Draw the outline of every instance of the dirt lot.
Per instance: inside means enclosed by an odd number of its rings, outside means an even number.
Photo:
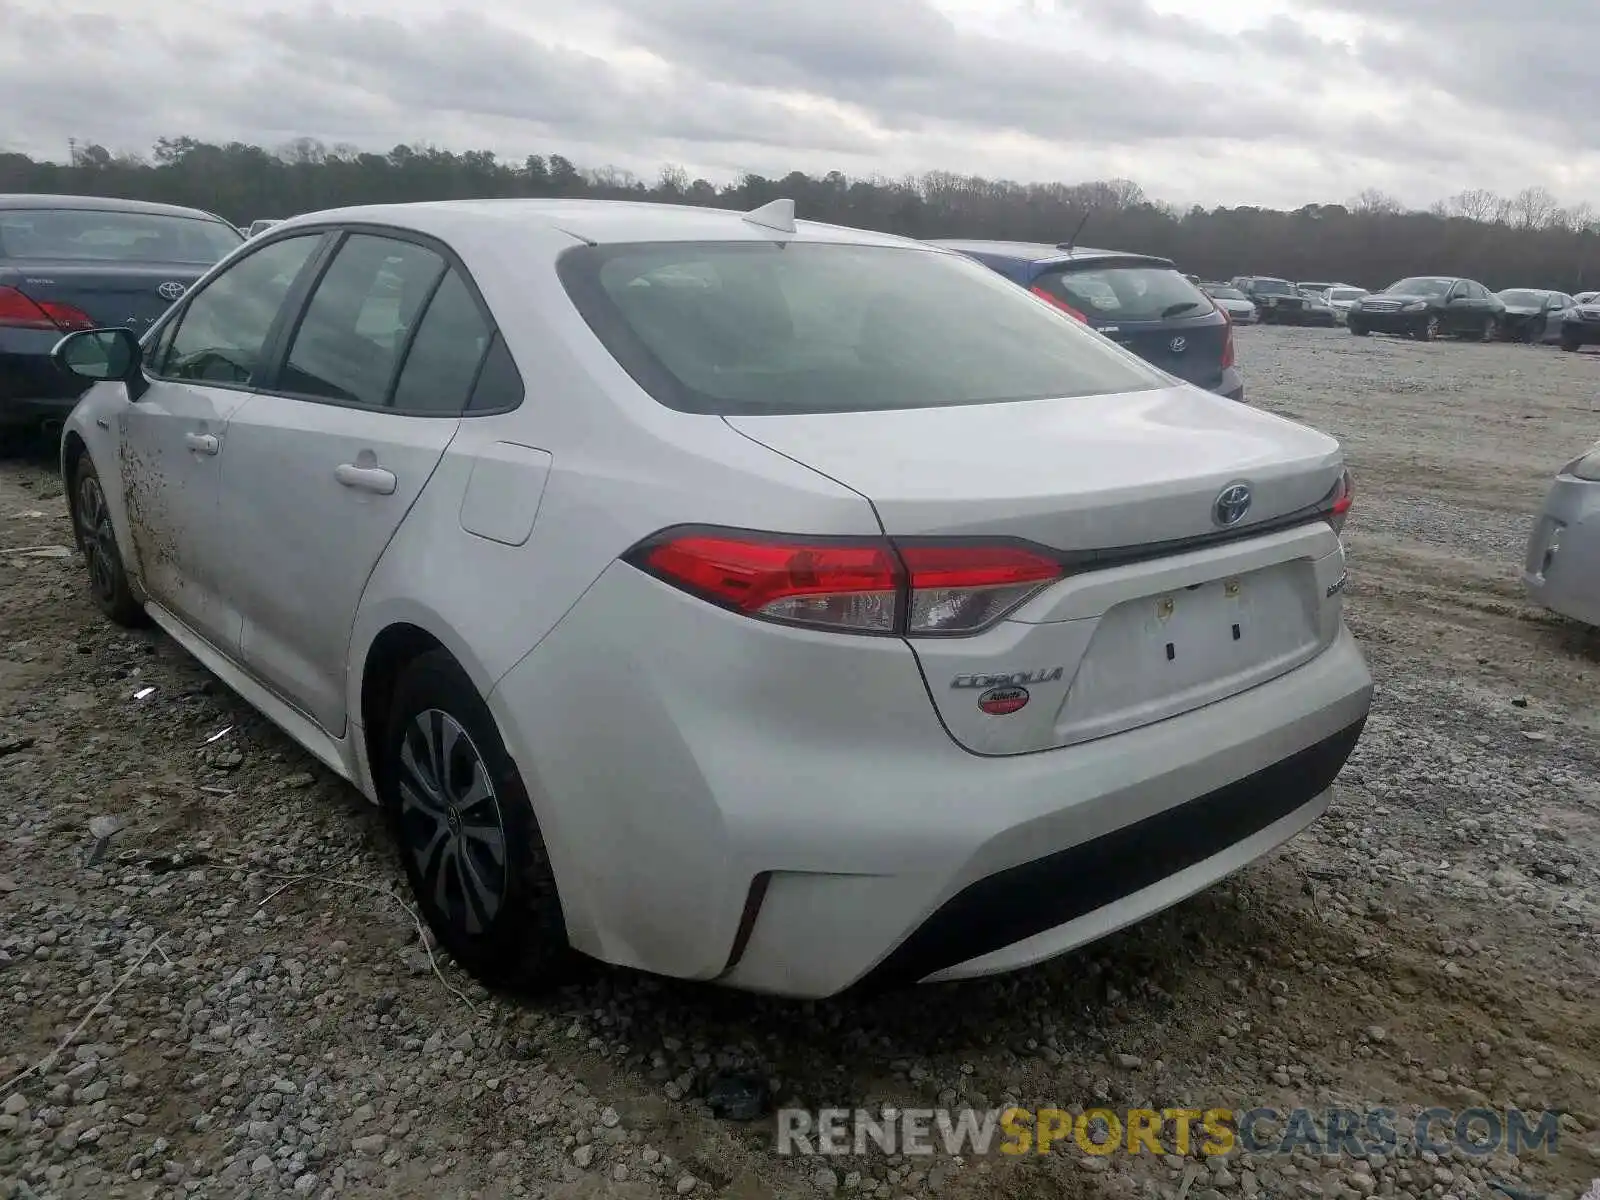
[[[1349,614],[1380,682],[1376,708],[1329,816],[1277,856],[1163,916],[1060,962],[1016,977],[847,1003],[782,1004],[611,971],[539,1004],[487,997],[446,963],[436,976],[400,895],[405,887],[375,815],[160,635],[117,632],[92,613],[75,559],[32,554],[69,541],[60,487],[45,458],[0,465],[0,1196],[768,1196],[1117,1197],[1578,1197],[1600,1170],[1600,639],[1524,606],[1516,575],[1527,527],[1552,470],[1600,435],[1600,357],[1528,347],[1357,340],[1336,331],[1243,330],[1240,352],[1256,404],[1321,425],[1345,440],[1356,474]],[[1067,1143],[1046,1157],[778,1158],[770,1124],[717,1120],[706,1105],[707,1084],[726,1068],[768,1076],[776,1098],[806,1105],[1147,1107],[1442,1106],[1565,1110],[1554,1152],[1373,1156],[1089,1157]],[[118,823],[96,861],[97,817]]]

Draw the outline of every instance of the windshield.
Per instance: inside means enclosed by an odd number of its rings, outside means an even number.
[[[1209,293],[1213,298],[1243,301],[1248,299],[1242,292],[1235,288],[1228,287],[1210,288]]]
[[[1497,294],[1499,299],[1508,306],[1538,307],[1543,304],[1548,294],[1543,292],[1523,289],[1508,289]]]
[[[1294,289],[1286,281],[1271,279],[1257,279],[1254,283],[1254,290],[1262,293],[1278,295],[1295,295]]]
[[[679,410],[717,414],[814,413],[936,407],[1143,391],[1170,386],[1170,380],[993,271],[957,254],[913,248],[808,243],[646,243],[577,247],[561,255],[557,269],[568,294],[596,336],[642,388],[659,402]]]
[[[1384,290],[1390,293],[1421,296],[1443,296],[1449,291],[1454,281],[1446,278],[1424,277],[1411,277],[1392,284]]]
[[[1356,299],[1368,293],[1358,288],[1333,288],[1327,294],[1330,301],[1343,301]]]
[[[1052,271],[1038,277],[1034,285],[1042,288],[1093,320],[1122,322],[1153,321],[1204,315],[1213,311],[1213,306],[1202,291],[1175,270],[1156,267],[1130,266],[1091,270]]]
[[[237,247],[243,239],[237,230],[222,221],[158,214],[72,209],[0,209],[0,257],[35,259],[213,264]]]

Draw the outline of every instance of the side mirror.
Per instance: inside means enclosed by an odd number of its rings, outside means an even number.
[[[137,399],[147,387],[141,368],[141,349],[137,339],[130,330],[119,327],[78,331],[63,337],[52,350],[52,359],[61,370],[78,377],[94,381],[120,380],[127,386],[130,399]]]

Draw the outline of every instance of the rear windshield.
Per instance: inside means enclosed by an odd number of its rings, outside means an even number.
[[[74,209],[0,209],[0,257],[97,261],[214,264],[244,240],[236,228],[219,221],[170,215]]]
[[[643,389],[669,407],[691,412],[729,414],[837,412],[939,407],[1141,391],[1170,386],[1170,379],[995,273],[958,254],[919,248],[808,243],[646,243],[577,247],[562,255],[557,268],[568,294],[597,337]]]
[[[1159,320],[1203,315],[1215,309],[1203,291],[1173,269],[1142,266],[1086,270],[1068,270],[1049,272],[1038,277],[1034,282],[1094,320],[1130,322]]]
[[[1255,291],[1267,294],[1284,295],[1295,295],[1294,290],[1287,281],[1272,279],[1256,279],[1253,285]]]

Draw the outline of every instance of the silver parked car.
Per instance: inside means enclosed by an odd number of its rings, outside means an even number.
[[[1327,289],[1324,293],[1337,323],[1343,324],[1347,322],[1349,313],[1356,300],[1370,293],[1366,289],[1351,285],[1336,285]]]
[[[1564,314],[1579,305],[1572,295],[1545,289],[1505,289],[1496,294],[1506,308],[1500,331],[1503,338],[1531,343],[1558,343],[1561,339]]]
[[[1126,926],[1237,871],[1316,821],[1368,715],[1373,681],[1342,615],[1350,479],[1335,438],[1181,381],[965,255],[889,235],[796,221],[789,201],[741,212],[607,201],[485,200],[364,207],[295,217],[240,246],[138,341],[128,329],[82,330],[55,347],[57,364],[95,381],[66,424],[61,466],[93,597],[112,621],[150,620],[391,817],[421,913],[452,956],[487,983],[552,984],[575,949],[614,964],[745,989],[821,998],[857,983],[955,979],[1023,968]]]
[[[1204,289],[1218,307],[1224,311],[1235,325],[1244,325],[1258,323],[1260,315],[1256,305],[1239,289],[1224,285],[1213,285]]]
[[[1529,542],[1523,576],[1530,600],[1557,613],[1589,625],[1600,626],[1600,441],[1560,469],[1550,488]]]

